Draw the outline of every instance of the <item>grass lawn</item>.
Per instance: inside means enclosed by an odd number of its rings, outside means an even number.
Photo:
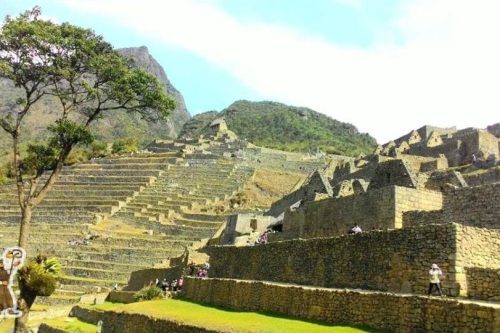
[[[268,314],[264,314],[252,312],[240,312],[207,306],[186,301],[169,299],[165,300],[148,301],[128,304],[122,304],[106,303],[101,305],[93,306],[94,309],[109,310],[131,313],[139,313],[154,317],[168,319],[173,321],[189,323],[189,324],[203,327],[216,329],[227,332],[264,333],[289,333],[293,332],[308,333],[352,333],[375,332],[372,331],[343,326],[333,326],[322,323],[309,322],[295,319]]]
[[[44,320],[42,321],[52,327],[61,329],[69,332],[80,333],[96,333],[96,326],[80,321],[75,318],[70,318],[64,317],[66,318],[59,318],[48,320]]]
[[[9,319],[2,318],[4,319],[0,319],[0,333],[11,333],[14,327],[14,319],[9,318]]]

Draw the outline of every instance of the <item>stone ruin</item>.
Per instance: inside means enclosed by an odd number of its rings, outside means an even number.
[[[130,302],[130,294],[155,277],[179,275],[192,258],[209,256],[211,266],[208,279],[187,278],[183,298],[242,311],[263,311],[334,324],[363,325],[385,332],[500,332],[500,182],[498,162],[498,138],[488,132],[474,129],[460,130],[425,126],[376,149],[373,154],[356,158],[341,156],[318,157],[283,152],[257,147],[231,136],[221,121],[204,138],[169,141],[156,141],[148,147],[149,152],[132,157],[100,160],[66,169],[59,193],[37,213],[35,226],[50,232],[71,231],[50,213],[50,205],[68,205],[68,216],[77,221],[82,212],[73,210],[69,198],[88,208],[86,214],[114,221],[121,221],[137,228],[152,228],[153,235],[129,238],[116,234],[111,238],[114,253],[103,253],[97,245],[81,251],[68,250],[61,241],[56,249],[69,265],[65,271],[64,285],[85,287],[92,280],[109,287],[110,277],[124,285],[125,266],[131,270],[159,258],[150,255],[158,248],[166,248],[171,257],[169,268],[143,268],[132,274],[127,291],[110,294],[112,300]],[[252,212],[227,217],[199,212],[198,208],[226,199],[238,191],[259,166],[308,173],[309,177],[292,192],[270,206],[266,213]],[[442,289],[446,297],[426,297],[430,264],[437,264],[443,271]],[[250,246],[242,235],[257,235],[271,229],[278,232],[269,234],[268,243]],[[126,319],[112,317],[118,314],[99,312],[100,317],[126,324]],[[98,270],[91,268],[92,258],[100,258],[105,267]],[[364,230],[352,236],[347,232],[356,222]],[[87,194],[81,190],[90,184],[99,184],[96,191]],[[76,308],[76,317],[88,318],[89,310],[84,314]],[[202,238],[214,236],[193,246],[193,240]],[[0,217],[6,223],[7,212]],[[495,156],[484,161],[481,156]],[[3,209],[12,210],[10,203]],[[3,191],[2,197],[11,198]],[[471,161],[472,154],[479,158]]]
[[[211,263],[210,280],[189,279],[185,293],[186,298],[239,310],[268,311],[338,324],[366,325],[385,332],[500,332],[500,198],[500,181],[498,169],[499,141],[492,133],[476,129],[460,130],[425,126],[374,150],[374,154],[356,159],[342,158],[331,162],[327,167],[314,171],[298,189],[274,203],[266,214],[249,214],[232,218],[219,242],[205,249]],[[268,243],[251,246],[231,246],[235,233],[258,232],[271,228],[282,232],[270,233]],[[443,271],[442,289],[447,298],[426,297],[430,264],[437,264]],[[471,160],[472,153],[476,156],[493,156],[486,165]],[[348,230],[356,223],[364,230],[361,234],[349,235]]]

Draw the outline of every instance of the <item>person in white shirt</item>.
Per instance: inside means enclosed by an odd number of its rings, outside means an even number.
[[[353,234],[362,233],[362,229],[360,228],[358,224],[355,224],[352,228],[349,233]]]
[[[439,296],[442,296],[442,293],[440,285],[440,277],[444,275],[443,274],[441,270],[438,266],[437,264],[432,264],[431,268],[429,271],[429,279],[430,283],[429,284],[428,295],[431,295],[432,292],[435,286],[436,290],[437,289]]]

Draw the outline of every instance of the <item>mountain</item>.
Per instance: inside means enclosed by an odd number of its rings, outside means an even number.
[[[118,112],[108,115],[94,124],[94,131],[98,140],[106,142],[112,142],[120,138],[133,137],[141,144],[146,143],[154,138],[173,138],[177,137],[183,125],[190,117],[181,94],[170,82],[160,64],[150,55],[148,49],[144,47],[119,49],[118,52],[124,56],[133,59],[137,66],[145,69],[158,78],[165,87],[165,91],[176,100],[176,108],[171,115],[168,120],[155,123],[149,123],[141,119],[137,115],[124,112]],[[44,137],[43,129],[54,120],[59,109],[59,103],[54,99],[46,98],[37,104],[31,113],[26,119],[26,124],[23,128],[23,141],[29,140],[33,141]],[[0,112],[7,112],[9,104],[14,102],[19,93],[12,83],[6,80],[0,80]],[[0,129],[0,156],[4,155],[5,151],[10,149],[11,140],[4,131]]]
[[[153,75],[166,87],[166,92],[176,101],[176,108],[169,118],[166,124],[162,123],[150,125],[158,138],[176,138],[180,132],[184,124],[190,119],[190,115],[186,107],[183,96],[181,94],[170,82],[163,68],[150,54],[146,46],[142,46],[137,48],[137,47],[118,49],[118,51],[122,56],[133,59],[137,66],[146,70]]]
[[[367,133],[359,133],[355,126],[335,120],[325,115],[307,108],[290,106],[281,103],[265,101],[261,102],[254,102],[242,100],[235,102],[221,112],[211,111],[196,115],[185,124],[181,132],[180,137],[196,137],[204,132],[209,123],[216,118],[224,116],[230,130],[234,131],[240,138],[244,138],[253,143],[260,146],[291,151],[307,151],[319,148],[327,152],[355,156],[361,153],[371,153],[376,145],[376,140]]]

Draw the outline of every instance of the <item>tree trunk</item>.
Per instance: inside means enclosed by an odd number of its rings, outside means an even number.
[[[22,283],[19,284],[20,290],[20,296],[18,300],[18,310],[22,311],[22,315],[15,319],[15,333],[32,333],[28,325],[28,320],[30,309],[34,302],[36,297],[37,296],[29,292],[28,292]]]
[[[26,250],[28,250],[24,247],[28,245],[29,227],[31,222],[32,216],[32,207],[28,205],[23,208],[21,208],[22,212],[22,216],[20,230],[19,236],[18,245]]]

